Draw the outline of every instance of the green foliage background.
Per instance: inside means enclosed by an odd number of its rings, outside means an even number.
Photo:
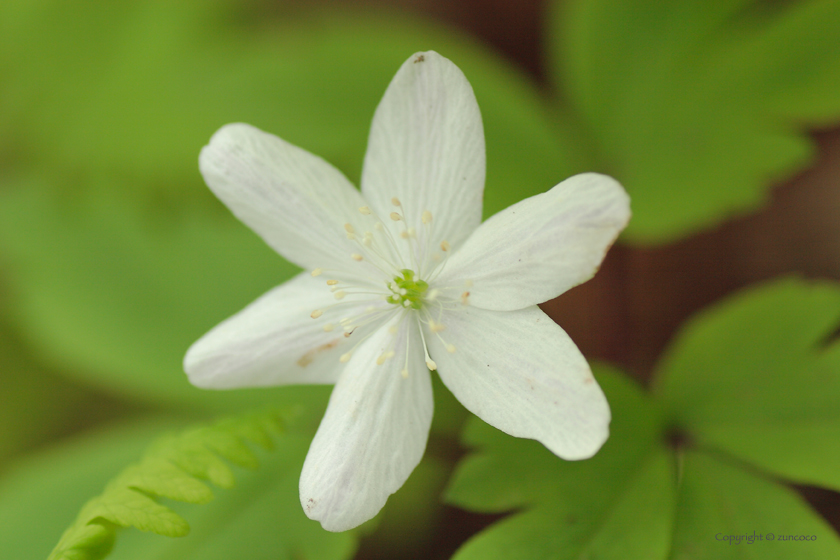
[[[762,206],[771,185],[811,165],[815,149],[806,131],[840,122],[840,2],[574,0],[548,3],[545,22],[547,87],[463,32],[395,10],[354,10],[327,5],[303,11],[283,2],[212,0],[65,3],[54,0],[5,0],[0,6],[0,376],[0,551],[12,558],[46,557],[89,497],[124,490],[141,504],[117,518],[94,512],[80,524],[78,560],[106,552],[118,526],[136,526],[172,536],[193,528],[189,538],[165,539],[132,530],[122,532],[112,558],[225,558],[239,553],[243,541],[266,558],[351,558],[365,533],[367,547],[395,557],[423,549],[440,529],[442,486],[449,503],[478,512],[513,513],[473,537],[454,556],[459,558],[741,558],[742,551],[715,541],[715,533],[787,531],[820,536],[817,543],[756,543],[759,558],[789,558],[785,546],[797,546],[797,558],[837,558],[840,547],[836,534],[787,483],[840,489],[835,467],[840,459],[840,366],[832,336],[840,317],[838,286],[789,278],[747,291],[690,320],[660,361],[649,393],[615,368],[598,370],[615,414],[612,437],[600,454],[588,462],[566,464],[533,442],[514,440],[477,422],[436,382],[436,413],[428,456],[382,516],[358,532],[329,536],[302,515],[295,494],[297,473],[330,391],[326,386],[210,393],[190,387],[179,366],[185,349],[205,331],[296,271],[229,215],[203,185],[195,164],[200,147],[225,122],[246,121],[321,155],[358,182],[370,118],[395,69],[414,51],[432,49],[455,61],[472,83],[484,117],[488,164],[485,216],[550,187],[573,173],[594,170],[615,175],[632,195],[634,218],[621,241],[633,245],[666,244]],[[107,481],[140,458],[154,437],[226,414],[243,430],[259,431],[250,410],[268,405],[294,417],[252,471],[232,467],[240,484],[203,506],[157,502],[146,494],[204,502],[193,470],[179,476],[152,451],[133,475],[149,486]],[[205,444],[233,462],[245,455],[212,448],[234,432],[207,428]],[[458,441],[471,450],[452,473]],[[167,519],[169,530],[148,520]]]

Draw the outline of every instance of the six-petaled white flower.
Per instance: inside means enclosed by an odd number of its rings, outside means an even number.
[[[437,370],[443,382],[467,409],[509,435],[536,439],[561,458],[580,459],[593,455],[607,438],[610,414],[607,402],[575,344],[537,306],[591,277],[629,217],[629,199],[619,184],[604,175],[585,174],[572,177],[547,192],[520,202],[480,223],[486,156],[481,118],[472,89],[458,67],[435,52],[416,53],[400,68],[375,112],[359,192],[339,171],[314,155],[248,125],[230,124],[218,131],[200,154],[200,169],[209,187],[236,215],[285,258],[308,270],[274,289],[209,332],[189,349],[183,365],[193,385],[212,389],[302,383],[335,383],[326,414],[306,456],[300,483],[300,499],[306,514],[333,532],[352,528],[373,517],[407,478],[424,454],[433,411],[430,370]]]

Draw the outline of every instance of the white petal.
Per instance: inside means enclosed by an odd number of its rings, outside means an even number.
[[[342,368],[339,358],[357,338],[345,338],[340,328],[325,333],[323,327],[333,319],[328,313],[314,320],[310,313],[336,303],[322,278],[315,278],[303,273],[263,295],[243,310],[217,326],[192,345],[184,358],[184,367],[192,384],[201,388],[220,389],[274,385],[335,383]],[[360,302],[356,310],[370,304]],[[342,309],[342,314],[350,313],[350,309]]]
[[[430,376],[426,368],[416,323],[411,319],[404,321],[396,339],[383,327],[356,350],[332,393],[327,411],[309,450],[300,479],[300,499],[305,512],[312,519],[319,520],[324,528],[331,531],[343,531],[357,526],[376,515],[384,505],[389,495],[401,487],[423,455],[431,422],[433,405]],[[395,356],[378,366],[375,360],[394,343]],[[407,340],[409,343],[409,373],[406,378],[400,373],[405,365]]]
[[[480,224],[485,174],[485,143],[480,112],[471,87],[464,75],[452,62],[436,53],[430,51],[415,54],[404,63],[388,87],[375,113],[369,138],[362,178],[362,191],[372,207],[388,224],[392,222],[386,218],[394,211],[404,214],[408,224],[422,233],[422,213],[427,210],[432,214],[432,242],[436,246],[445,239],[455,248]],[[401,208],[391,205],[394,196],[402,202]]]
[[[526,199],[496,214],[481,225],[459,250],[445,264],[445,268],[436,284],[461,286],[465,280],[472,280],[469,300],[471,305],[492,310],[514,310],[550,300],[571,288],[589,279],[595,274],[607,251],[630,218],[629,198],[621,185],[609,177],[592,173],[572,176],[545,193]]]
[[[346,237],[343,225],[358,217],[358,208],[366,205],[361,195],[340,172],[322,159],[279,138],[246,124],[229,124],[218,130],[201,152],[199,160],[200,169],[209,187],[236,216],[264,239],[266,243],[291,262],[309,270],[320,267],[341,268],[341,262],[352,270],[353,262],[350,258],[356,247]]]
[[[499,312],[467,307],[446,313],[443,318],[445,329],[442,333],[447,343],[455,346],[455,353],[448,352],[437,336],[427,331],[426,338],[442,381],[465,407],[489,424],[511,435],[540,441],[551,451],[562,458],[572,460],[587,458],[595,454],[607,438],[610,418],[609,406],[586,361],[568,335],[537,307],[533,306],[525,309]]]

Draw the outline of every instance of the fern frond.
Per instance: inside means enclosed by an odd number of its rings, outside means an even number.
[[[256,469],[259,461],[249,442],[269,451],[274,447],[272,436],[282,432],[283,424],[280,413],[273,411],[247,414],[192,428],[180,433],[163,436],[149,447],[140,462],[129,466],[108,484],[103,493],[85,504],[73,524],[67,529],[47,560],[98,560],[107,556],[113,547],[118,529],[130,527],[170,537],[186,536],[190,529],[186,520],[156,500],[160,497],[195,504],[206,503],[214,497],[204,480],[222,488],[231,488],[234,484],[234,474],[228,462],[245,468]]]

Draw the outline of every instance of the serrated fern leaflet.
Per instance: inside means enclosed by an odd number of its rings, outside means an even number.
[[[269,451],[274,446],[272,435],[283,431],[280,413],[273,411],[247,414],[162,437],[150,446],[141,461],[128,467],[109,483],[103,493],[85,504],[73,524],[67,529],[47,560],[96,560],[106,557],[115,544],[117,529],[131,527],[169,537],[187,536],[190,529],[187,521],[156,499],[161,498],[196,504],[206,503],[214,497],[204,480],[222,488],[231,488],[234,484],[234,474],[228,462],[250,469],[258,468],[258,460],[249,442]]]

